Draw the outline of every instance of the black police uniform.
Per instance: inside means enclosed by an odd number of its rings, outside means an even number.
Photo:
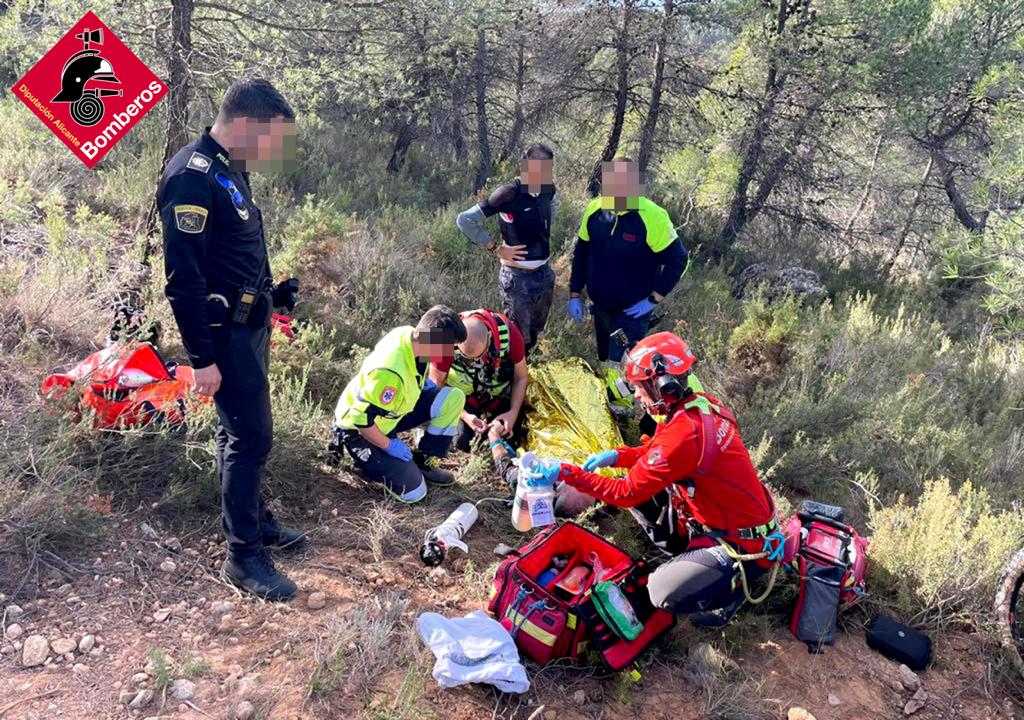
[[[219,419],[216,436],[218,472],[222,487],[223,525],[230,557],[242,559],[261,555],[265,543],[280,530],[265,504],[260,491],[261,476],[272,446],[272,421],[268,374],[270,320],[272,311],[269,263],[261,213],[253,200],[247,173],[229,168],[227,151],[210,136],[209,127],[199,139],[180,150],[169,162],[158,186],[158,204],[163,225],[166,283],[165,290],[193,367],[202,368],[216,363],[222,375],[222,383],[214,398]],[[247,321],[241,324],[232,319],[243,287],[257,290]]]

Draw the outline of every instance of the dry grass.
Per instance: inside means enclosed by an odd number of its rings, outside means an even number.
[[[335,613],[327,622],[324,632],[317,638],[314,652],[315,666],[308,682],[309,698],[322,700],[336,691],[365,700],[380,680],[382,669],[400,667],[413,654],[414,640],[412,631],[407,625],[403,617],[408,607],[408,600],[393,591],[383,591],[374,597],[372,602],[345,613]]]

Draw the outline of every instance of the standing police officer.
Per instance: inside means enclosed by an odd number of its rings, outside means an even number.
[[[261,476],[272,445],[272,418],[268,375],[269,323],[273,307],[293,308],[298,284],[294,279],[273,286],[261,213],[253,200],[247,169],[279,169],[294,148],[294,112],[279,92],[264,79],[236,81],[227,91],[214,124],[198,140],[184,147],[168,162],[157,191],[163,229],[167,297],[171,305],[186,351],[194,368],[197,392],[214,397],[219,420],[216,435],[218,472],[222,488],[223,526],[229,551],[221,575],[235,586],[269,600],[288,600],[296,595],[296,584],[275,568],[268,549],[294,549],[306,542],[302,532],[280,526],[266,507],[260,491]]]

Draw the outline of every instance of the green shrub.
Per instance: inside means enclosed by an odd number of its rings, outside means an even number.
[[[893,506],[873,508],[870,517],[872,539],[869,551],[869,571],[874,593],[887,602],[891,599],[900,612],[936,626],[957,622],[984,622],[994,594],[995,585],[1003,566],[1024,540],[1024,519],[1019,512],[998,511],[993,508],[988,493],[967,482],[954,492],[949,481],[945,478],[926,483],[920,498],[914,503],[901,496]]]

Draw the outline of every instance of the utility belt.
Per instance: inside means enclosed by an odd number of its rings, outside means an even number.
[[[691,531],[691,537],[708,537],[714,539],[729,537],[735,537],[744,540],[751,540],[767,537],[777,530],[779,526],[776,519],[772,518],[768,523],[761,525],[746,528],[730,529],[719,529],[711,528],[695,520],[689,520],[688,525]]]
[[[263,281],[259,287],[253,285],[240,287],[232,290],[213,292],[207,296],[207,312],[209,327],[244,327],[255,329],[268,327],[273,309],[270,281]]]

